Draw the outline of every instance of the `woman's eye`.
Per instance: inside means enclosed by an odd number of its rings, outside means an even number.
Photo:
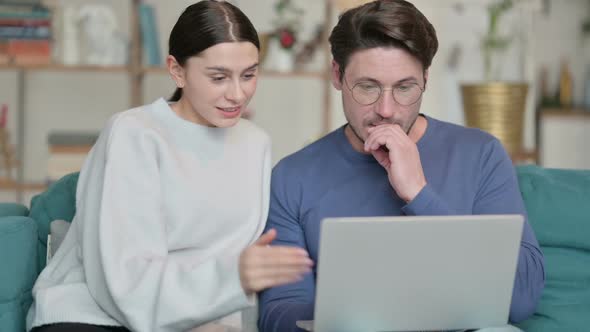
[[[221,80],[225,79],[225,76],[216,76],[212,77],[212,80],[216,82],[223,81]]]

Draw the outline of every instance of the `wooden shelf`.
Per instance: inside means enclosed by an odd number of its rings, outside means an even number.
[[[73,72],[132,72],[132,68],[127,66],[102,66],[80,65],[72,66],[57,64],[25,65],[0,64],[0,70],[14,70],[37,71]],[[261,70],[261,77],[288,77],[306,78],[325,78],[326,73],[318,71],[317,72],[307,71],[279,72],[277,71]],[[168,70],[163,67],[144,67],[138,71],[142,73],[168,74]]]
[[[280,77],[291,78],[325,78],[327,73],[318,71],[317,72],[307,71],[280,72],[276,71],[263,70],[259,73],[261,77],[275,77],[282,78]],[[145,67],[141,70],[145,73],[168,74],[167,68],[163,67]]]
[[[580,118],[586,118],[590,119],[590,110],[585,109],[581,108],[546,108],[541,110],[539,114],[543,117],[559,117]]]
[[[9,179],[0,179],[0,190],[10,190],[33,191],[44,191],[48,186],[44,183],[20,183],[20,184],[13,180]]]
[[[130,67],[124,66],[105,66],[83,65],[70,66],[66,65],[56,64],[23,65],[5,64],[0,64],[0,70],[13,70],[36,71],[45,71],[68,72],[128,72],[131,70]]]
[[[527,163],[531,162],[536,163],[538,162],[539,158],[538,152],[535,148],[534,150],[524,150],[514,153],[513,152],[510,156],[514,164]]]

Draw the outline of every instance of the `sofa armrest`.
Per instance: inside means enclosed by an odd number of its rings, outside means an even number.
[[[527,210],[530,223],[540,244],[544,256],[546,281],[541,300],[533,317],[516,325],[525,331],[543,332],[564,331],[589,331],[590,285],[590,221],[587,205],[590,200],[590,170],[552,169],[528,165],[518,167],[517,171],[520,188]]]
[[[21,204],[15,203],[0,203],[0,217],[19,216],[28,216],[29,212],[28,208]]]
[[[38,273],[37,246],[38,231],[36,223],[31,218],[20,216],[0,217],[0,331],[25,331],[25,317],[32,300],[31,291]]]

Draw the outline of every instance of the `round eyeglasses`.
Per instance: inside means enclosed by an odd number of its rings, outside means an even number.
[[[378,83],[371,81],[363,81],[356,83],[351,89],[344,75],[344,80],[347,87],[352,92],[352,98],[359,104],[367,106],[376,103],[379,99],[384,91],[391,90],[393,98],[397,103],[403,106],[410,106],[416,103],[421,97],[424,91],[425,90],[416,83],[402,83],[390,88],[384,88]]]

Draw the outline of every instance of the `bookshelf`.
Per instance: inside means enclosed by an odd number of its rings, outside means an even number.
[[[139,13],[140,0],[128,0],[130,10],[128,15],[130,43],[128,64],[123,66],[99,66],[79,65],[71,66],[54,63],[33,65],[0,64],[0,71],[8,71],[16,73],[16,79],[13,83],[16,90],[16,104],[11,113],[15,120],[14,141],[16,159],[18,162],[13,170],[13,178],[0,178],[0,191],[13,191],[16,195],[16,201],[23,203],[24,191],[41,191],[45,189],[45,183],[26,181],[24,171],[24,164],[28,162],[26,157],[25,150],[28,144],[38,144],[27,142],[27,97],[30,90],[28,75],[41,72],[62,73],[88,73],[99,75],[113,73],[125,75],[128,79],[128,92],[120,93],[128,93],[129,107],[134,107],[145,103],[144,96],[146,78],[168,75],[166,68],[160,67],[148,67],[143,65],[143,53]],[[312,80],[321,84],[321,90],[319,102],[321,111],[318,119],[321,129],[320,134],[325,134],[331,129],[330,116],[330,111],[332,107],[331,95],[330,66],[330,52],[327,40],[330,29],[326,29],[322,38],[323,42],[318,49],[318,53],[323,53],[326,60],[322,69],[314,71],[279,72],[266,70],[261,70],[260,77],[286,79],[287,84],[292,84],[290,80]],[[329,26],[334,14],[332,0],[323,0],[324,13],[323,20]],[[172,91],[165,91],[165,95]]]

